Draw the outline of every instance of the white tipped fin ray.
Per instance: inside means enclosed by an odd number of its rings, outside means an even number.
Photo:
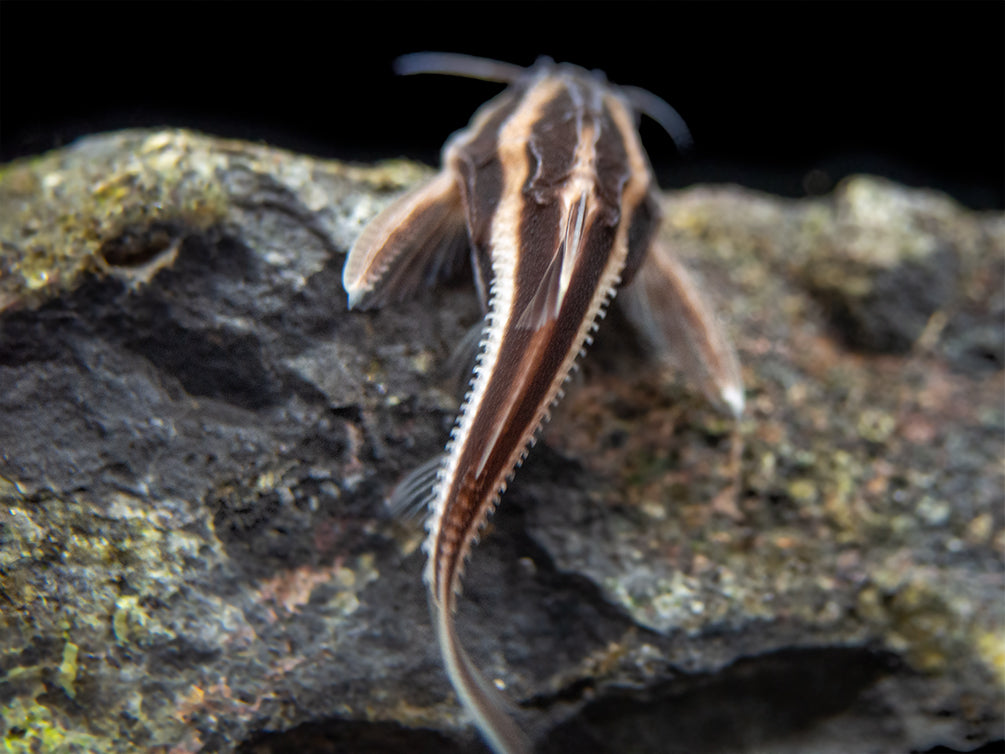
[[[623,289],[618,299],[628,317],[661,359],[682,372],[706,393],[713,402],[728,409],[736,417],[741,416],[744,409],[744,392],[737,358],[731,342],[724,333],[715,315],[706,305],[703,294],[695,281],[664,241],[656,240],[652,244],[632,283]]]
[[[382,211],[362,232],[348,255],[343,272],[343,285],[348,294],[349,308],[374,308],[406,299],[422,287],[429,286],[451,274],[463,259],[469,247],[466,222],[460,194],[455,177],[443,170],[427,182],[407,192]]]

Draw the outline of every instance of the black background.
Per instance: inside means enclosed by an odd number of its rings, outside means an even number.
[[[793,197],[826,191],[842,176],[865,170],[911,184],[941,187],[972,207],[1005,209],[1005,3],[587,3],[141,3],[0,3],[0,156],[4,161],[65,144],[82,134],[131,126],[183,126],[325,156],[361,160],[408,155],[435,164],[441,142],[501,87],[491,83],[441,76],[394,78],[390,65],[395,55],[424,49],[463,52],[529,65],[539,54],[606,71],[611,81],[645,87],[670,102],[688,122],[698,146],[680,161],[668,136],[653,124],[643,125],[643,137],[665,188],[700,182],[737,182]]]

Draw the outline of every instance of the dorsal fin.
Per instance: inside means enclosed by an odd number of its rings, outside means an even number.
[[[580,254],[584,236],[584,229],[589,196],[585,192],[570,207],[565,220],[564,233],[547,269],[529,305],[522,313],[517,323],[518,328],[534,330],[557,318],[571,278],[573,269]]]

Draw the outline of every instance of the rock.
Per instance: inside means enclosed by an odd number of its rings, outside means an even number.
[[[0,657],[4,745],[11,751],[96,752],[475,751],[479,744],[451,692],[431,636],[422,581],[421,525],[389,518],[382,501],[402,475],[443,447],[460,398],[440,367],[479,315],[475,292],[463,279],[390,310],[347,313],[339,280],[343,255],[367,219],[427,171],[402,161],[360,168],[180,131],[130,131],[88,138],[69,148],[6,166],[0,173]],[[471,560],[459,616],[462,639],[487,672],[521,705],[541,751],[911,751],[941,745],[970,748],[1000,736],[1005,673],[1003,583],[1003,216],[971,213],[941,196],[859,176],[821,200],[785,201],[735,188],[696,188],[666,197],[667,232],[704,280],[736,338],[747,384],[748,412],[736,428],[689,389],[653,368],[614,310]]]

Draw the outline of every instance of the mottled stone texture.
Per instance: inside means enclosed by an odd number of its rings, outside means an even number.
[[[1,169],[0,180],[0,707],[5,752],[458,752],[481,750],[450,690],[432,640],[421,579],[420,524],[389,519],[382,500],[401,475],[442,448],[459,401],[458,384],[442,366],[479,315],[474,289],[462,279],[389,311],[348,314],[339,282],[343,255],[367,219],[425,171],[403,162],[363,169],[178,131],[114,133]],[[471,561],[459,617],[461,635],[474,656],[520,706],[540,752],[907,752],[945,745],[964,751],[1001,736],[1005,653],[1003,646],[1003,355],[1005,219],[968,212],[942,196],[861,177],[819,200],[785,201],[735,188],[698,188],[666,197],[666,231],[701,277],[739,346],[749,407],[738,427],[650,363],[615,308]]]

